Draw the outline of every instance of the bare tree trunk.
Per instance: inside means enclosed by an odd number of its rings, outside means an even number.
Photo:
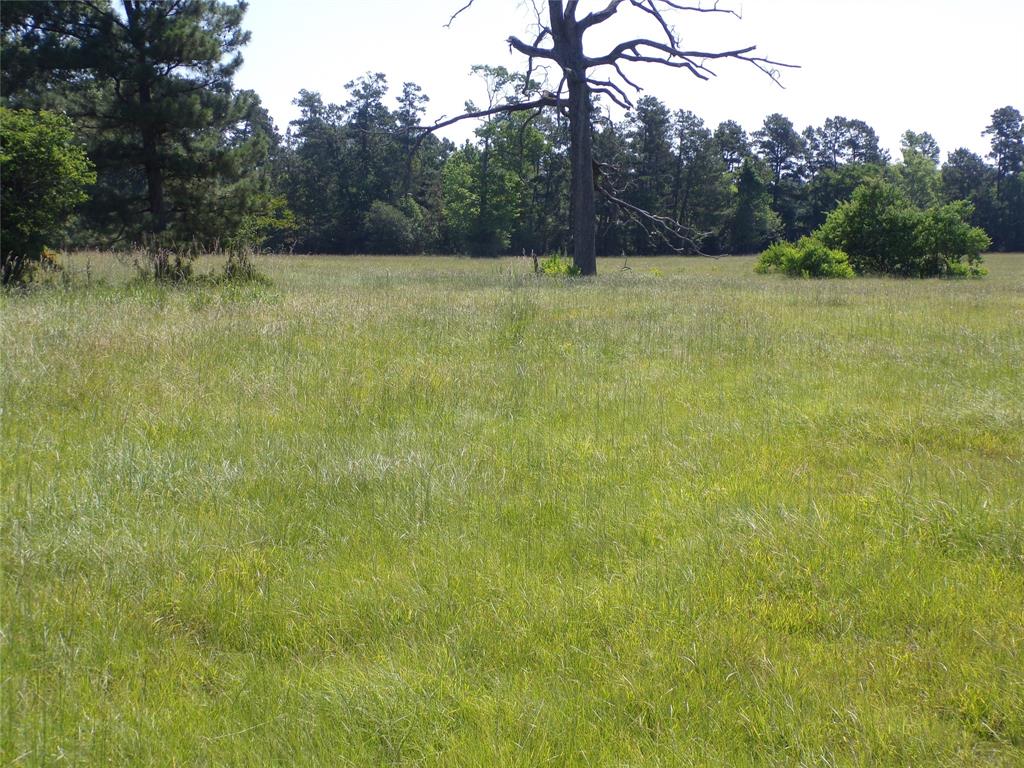
[[[568,111],[570,134],[570,217],[572,232],[574,266],[585,276],[596,275],[596,214],[594,188],[590,87],[587,81],[587,67],[582,45],[582,30],[575,18],[576,2],[571,2],[569,11],[564,9],[562,0],[549,0],[550,29],[553,43],[553,57],[561,67],[568,87],[569,97]]]
[[[484,110],[474,110],[423,128],[424,133],[439,130],[462,120],[554,107],[561,113],[567,105],[570,130],[570,160],[571,170],[570,213],[574,265],[582,275],[596,275],[596,217],[591,100],[592,91],[604,95],[623,108],[632,107],[631,99],[624,86],[639,92],[642,88],[627,77],[619,65],[621,61],[654,63],[685,70],[704,81],[714,74],[707,62],[725,59],[741,60],[753,64],[778,84],[778,67],[794,66],[753,55],[755,46],[717,52],[698,52],[681,49],[678,37],[664,15],[669,10],[714,14],[723,13],[736,15],[734,10],[700,3],[689,5],[670,0],[610,0],[605,7],[577,18],[579,0],[548,0],[549,27],[541,24],[539,2],[534,0],[532,7],[538,14],[539,34],[532,45],[514,36],[506,39],[510,46],[529,58],[528,79],[534,71],[535,59],[550,61],[559,66],[563,78],[556,93],[542,92],[541,97],[530,101],[517,100]],[[644,38],[625,40],[614,46],[608,54],[595,58],[587,57],[583,50],[583,37],[587,30],[613,19],[623,5],[644,12],[659,25],[668,42]],[[673,222],[612,197],[602,185],[601,191],[620,205],[662,228]],[[611,78],[604,80],[591,78],[588,71],[602,67],[614,67],[623,86]],[[474,5],[475,0],[467,0],[450,18],[447,26]],[[669,230],[680,235],[683,228],[676,224]],[[569,87],[567,100],[562,96],[565,85]],[[550,48],[541,44],[550,37]]]
[[[596,253],[596,216],[593,169],[593,144],[591,122],[591,107],[589,87],[584,80],[569,83],[569,115],[571,142],[570,146],[573,243],[573,262],[583,276],[592,276],[597,274]]]

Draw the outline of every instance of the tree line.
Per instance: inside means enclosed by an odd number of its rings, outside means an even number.
[[[940,149],[930,133],[906,131],[897,160],[881,147],[876,132],[863,121],[837,116],[799,132],[785,115],[771,114],[751,133],[733,120],[711,127],[690,110],[672,111],[658,98],[645,95],[621,122],[598,116],[595,122],[594,154],[597,177],[627,204],[683,225],[683,230],[666,231],[606,199],[598,199],[597,246],[602,255],[667,253],[750,253],[780,238],[796,239],[818,228],[833,209],[868,179],[892,182],[920,208],[962,199],[973,204],[972,222],[988,232],[999,250],[1024,250],[1024,133],[1020,111],[1010,106],[995,110],[986,130],[993,148],[987,159],[961,147],[940,164]],[[378,72],[348,83],[350,98],[343,104],[325,104],[318,93],[303,92],[296,102],[302,112],[277,146],[274,180],[300,224],[291,235],[298,249],[323,252],[517,254],[565,249],[569,172],[567,125],[556,115],[501,114],[486,119],[461,146],[431,137],[411,156],[408,126],[417,124],[426,99],[418,85],[405,83],[394,107],[387,106],[387,78]],[[522,86],[521,76],[497,67],[475,67],[491,99],[507,98]]]
[[[68,246],[125,247],[156,239],[214,249],[245,235],[268,249],[324,253],[457,253],[483,256],[570,250],[570,127],[566,109],[508,111],[487,115],[461,146],[420,130],[429,98],[418,84],[405,83],[393,94],[384,73],[367,73],[346,84],[347,99],[333,104],[315,92],[302,90],[294,101],[300,114],[281,134],[255,94],[232,84],[249,37],[242,27],[245,5],[212,0],[125,0],[117,7],[108,2],[25,2],[0,4],[4,66],[0,76],[0,98],[5,109],[65,114],[96,172],[63,239]],[[711,127],[690,110],[671,110],[655,96],[640,97],[622,120],[611,119],[607,109],[615,94],[593,94],[593,183],[597,190],[595,238],[598,254],[747,253],[812,232],[866,180],[886,180],[922,209],[950,200],[971,202],[971,222],[987,231],[998,250],[1024,250],[1024,127],[1020,110],[1010,105],[993,111],[985,131],[992,148],[985,158],[960,147],[940,164],[940,149],[930,133],[905,132],[897,159],[881,148],[876,132],[862,120],[837,116],[801,131],[784,115],[772,114],[750,132],[733,120]],[[470,113],[496,104],[544,103],[550,94],[524,74],[484,65],[472,68],[488,103],[466,105]]]

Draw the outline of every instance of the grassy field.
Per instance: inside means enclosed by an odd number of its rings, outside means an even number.
[[[114,263],[90,260],[91,285],[2,298],[2,505],[1,765],[613,766],[1021,766],[1024,758],[1024,255],[989,257],[990,276],[978,281],[797,281],[753,275],[751,259],[632,261],[628,273],[609,261],[596,281],[536,279],[523,263],[448,259],[290,258],[264,261],[274,286],[171,289],[125,285]]]

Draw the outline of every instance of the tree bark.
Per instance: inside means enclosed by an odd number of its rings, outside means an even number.
[[[141,116],[145,122],[142,127],[142,158],[146,176],[148,205],[151,217],[151,231],[156,234],[167,228],[167,218],[164,199],[164,173],[158,150],[158,133],[153,123],[153,101],[151,85],[147,72],[148,68],[145,31],[138,21],[140,5],[132,0],[123,0],[123,6],[132,44],[135,48],[138,67],[138,98]]]
[[[583,53],[582,38],[583,31],[575,17],[576,2],[570,2],[568,8],[563,8],[563,0],[549,0],[549,13],[553,58],[561,67],[569,93],[568,113],[570,132],[570,215],[573,249],[573,264],[583,276],[596,275],[596,214],[593,163],[593,147],[590,87],[587,81],[587,60]]]
[[[569,115],[571,142],[572,176],[571,186],[573,235],[573,264],[585,277],[597,274],[596,251],[596,217],[593,163],[593,151],[590,90],[584,79],[569,83]]]
[[[154,131],[147,129],[143,131],[143,159],[146,175],[149,208],[152,218],[152,229],[154,233],[159,233],[166,229],[167,221],[164,198],[164,180],[163,171],[157,149],[157,138]]]

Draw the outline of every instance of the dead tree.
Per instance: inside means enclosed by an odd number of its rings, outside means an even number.
[[[739,14],[716,3],[685,4],[674,0],[612,0],[602,9],[581,15],[578,0],[549,0],[546,16],[535,3],[538,32],[531,45],[515,36],[508,37],[509,46],[527,57],[527,80],[529,84],[537,60],[551,61],[560,71],[561,79],[557,92],[542,91],[539,98],[505,104],[419,127],[423,135],[463,120],[505,113],[556,108],[567,114],[570,132],[571,210],[573,262],[583,275],[596,275],[595,232],[596,228],[595,191],[605,193],[615,205],[625,204],[603,185],[596,185],[592,144],[592,95],[598,93],[627,110],[633,106],[631,95],[643,91],[626,73],[632,64],[656,64],[682,70],[704,81],[716,75],[709,67],[715,60],[730,59],[751,63],[778,84],[780,67],[793,66],[755,55],[756,45],[718,52],[684,49],[667,15],[676,12]],[[636,38],[623,41],[602,55],[590,56],[584,50],[584,38],[588,30],[606,22],[624,10],[645,14],[659,38]],[[635,208],[625,210],[629,215],[647,217],[649,221],[670,229],[673,222]],[[469,0],[450,17],[448,26],[477,2]]]

